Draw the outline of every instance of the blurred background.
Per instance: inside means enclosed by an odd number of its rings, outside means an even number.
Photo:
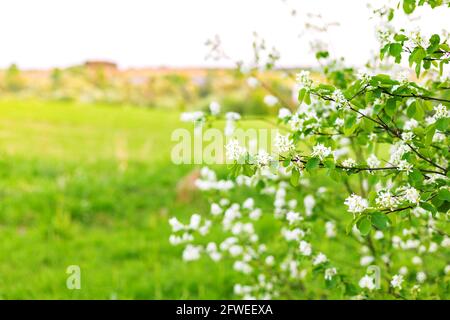
[[[2,49],[0,55],[0,299],[96,298],[100,299],[231,298],[232,275],[225,264],[215,265],[200,261],[194,266],[181,262],[179,249],[169,244],[168,216],[181,217],[208,210],[205,200],[191,186],[197,167],[188,165],[176,166],[170,162],[170,133],[185,124],[179,122],[180,113],[187,110],[206,110],[212,101],[218,101],[224,111],[270,116],[277,113],[281,103],[264,86],[258,86],[248,70],[257,70],[259,78],[276,90],[288,103],[294,105],[293,81],[288,75],[300,69],[313,69],[318,66],[312,50],[326,43],[329,51],[356,67],[363,66],[377,47],[373,21],[366,1],[354,0],[341,1],[221,0],[107,1],[5,0],[0,3],[0,41]],[[82,274],[82,290],[66,289],[66,267],[79,264]],[[448,29],[448,20],[436,10],[428,19],[433,19],[432,31],[439,24]],[[417,25],[425,34],[431,20],[416,20]]]

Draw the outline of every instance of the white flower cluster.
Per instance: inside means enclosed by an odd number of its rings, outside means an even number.
[[[325,225],[326,233],[326,235],[328,238],[332,238],[336,237],[336,225],[335,223],[331,221],[327,221]]]
[[[368,168],[375,168],[379,167],[381,163],[377,157],[373,154],[372,154],[368,157],[367,161],[367,165],[370,167]]]
[[[279,153],[289,152],[290,151],[294,150],[295,147],[293,142],[290,138],[289,135],[283,135],[279,133],[276,134],[274,145],[275,143],[275,147]]]
[[[241,146],[237,140],[238,139],[231,139],[225,147],[226,149],[226,156],[229,160],[238,161],[242,160],[242,158],[247,152],[246,148]]]
[[[337,108],[348,109],[350,108],[350,105],[348,101],[345,97],[343,93],[340,89],[337,89],[333,92],[332,97],[332,98],[335,102]]]
[[[241,119],[241,115],[239,113],[233,112],[227,112],[225,115],[226,122],[224,132],[226,136],[230,136],[234,133],[236,126],[236,121],[240,120]]]
[[[288,122],[289,125],[293,131],[303,131],[307,129],[316,128],[320,127],[320,122],[316,110],[319,109],[317,104],[313,104],[309,105],[303,104],[298,109],[291,117]]]
[[[331,148],[329,147],[324,146],[323,144],[319,143],[313,147],[313,152],[312,150],[311,156],[317,157],[321,160],[322,160],[332,154]]]
[[[367,70],[359,70],[357,76],[361,81],[364,84],[368,84],[370,81],[372,77],[368,72]]]
[[[180,119],[183,122],[202,122],[205,120],[205,116],[203,112],[201,111],[196,111],[192,112],[185,112],[181,114]]]
[[[278,118],[283,120],[284,119],[291,116],[292,114],[290,110],[286,108],[280,108],[278,114]]]
[[[232,189],[234,185],[233,181],[229,180],[217,180],[215,172],[207,167],[203,167],[200,171],[200,178],[195,180],[195,185],[198,189],[203,190],[217,190],[226,191]]]
[[[209,106],[210,111],[211,115],[216,116],[220,113],[220,111],[221,107],[219,103],[215,101],[212,101]]]
[[[391,210],[393,210],[400,202],[399,198],[394,195],[393,195],[388,191],[381,190],[377,192],[377,197],[375,200],[376,204],[380,207],[383,208],[387,208]]]
[[[434,109],[435,112],[433,116],[435,120],[440,120],[438,119],[446,118],[450,117],[450,114],[446,106],[442,104],[438,104]]]
[[[418,121],[414,119],[410,119],[406,121],[403,127],[404,130],[412,130],[418,127]]]
[[[352,194],[352,195],[345,199],[345,200],[344,204],[348,206],[348,211],[352,213],[360,213],[365,211],[368,207],[368,201],[360,196],[355,194]]]
[[[392,287],[396,289],[400,289],[402,288],[402,284],[404,281],[404,279],[402,275],[394,275],[390,283]]]
[[[270,107],[272,107],[274,106],[279,102],[277,97],[276,97],[272,95],[266,95],[263,100],[266,105]]]
[[[410,151],[409,147],[404,141],[409,142],[413,137],[412,132],[404,132],[402,135],[402,139],[404,140],[391,145],[389,162],[397,167],[399,171],[403,171],[408,174],[413,171],[413,166],[406,160],[402,158],[406,153]]]
[[[210,220],[206,220],[202,226],[201,223],[201,216],[197,214],[193,214],[190,219],[190,223],[187,225],[182,224],[175,216],[168,220],[170,225],[171,225],[173,234],[170,236],[169,240],[172,245],[176,245],[188,242],[194,241],[193,233],[197,232],[201,235],[205,235],[208,233],[212,223]],[[180,235],[179,234],[180,232],[184,232]]]
[[[359,282],[359,286],[364,289],[368,289],[370,291],[376,289],[375,279],[372,277],[374,276],[366,275],[362,277]]]
[[[351,158],[348,158],[342,162],[342,166],[347,167],[345,168],[352,168],[356,165],[356,161],[355,160]],[[349,169],[345,169],[347,170]]]
[[[255,155],[254,160],[255,158],[255,163],[258,167],[263,168],[269,166],[274,160],[275,159],[264,150],[259,150],[257,154]]]
[[[299,86],[308,90],[310,90],[312,86],[313,82],[310,77],[310,72],[306,70],[301,70],[296,76],[296,80]]]

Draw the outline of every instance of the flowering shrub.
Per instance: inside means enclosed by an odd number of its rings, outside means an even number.
[[[325,83],[315,83],[306,69],[294,76],[297,82],[298,109],[294,112],[271,92],[270,103],[280,104],[277,126],[281,132],[275,138],[275,154],[269,154],[267,150],[251,152],[236,140],[230,140],[226,146],[227,157],[234,161],[227,180],[218,180],[215,172],[207,168],[202,169],[200,178],[196,183],[212,200],[207,219],[194,214],[188,222],[181,222],[173,216],[170,221],[173,231],[170,241],[175,245],[184,244],[183,259],[190,262],[206,255],[214,261],[231,260],[235,271],[243,274],[242,281],[234,285],[235,296],[248,299],[293,298],[449,298],[450,266],[448,224],[450,201],[448,160],[449,156],[448,137],[450,94],[450,82],[446,68],[450,60],[450,49],[447,36],[435,34],[425,37],[416,32],[409,34],[404,30],[395,31],[387,28],[380,33],[382,42],[379,57],[363,71],[344,67],[329,58],[328,52],[315,55],[322,61]],[[406,58],[413,72],[397,75],[380,71],[385,60],[399,64]],[[418,6],[447,6],[446,1],[403,0],[401,8],[408,15]],[[214,103],[209,114],[183,115],[201,125],[220,117],[220,107]],[[226,135],[232,134],[240,118],[239,114],[226,114]],[[388,23],[396,17],[395,9],[384,8],[375,11]],[[221,239],[208,241],[202,239],[214,227],[220,229]],[[240,194],[255,194],[239,202]]]

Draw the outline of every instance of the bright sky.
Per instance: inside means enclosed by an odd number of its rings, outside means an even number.
[[[377,47],[373,30],[374,21],[369,20],[370,12],[364,0],[297,0],[286,3],[280,0],[46,0],[0,0],[0,69],[16,62],[21,68],[39,68],[62,67],[81,63],[88,59],[103,59],[117,62],[121,67],[170,66],[191,66],[218,65],[215,61],[205,62],[206,49],[204,42],[216,34],[220,35],[225,49],[234,59],[247,59],[251,52],[252,32],[257,31],[260,36],[265,38],[268,44],[276,46],[281,53],[283,65],[311,65],[314,61],[308,44],[313,35],[305,34],[300,38],[307,13],[320,13],[326,20],[339,22],[341,26],[332,28],[325,39],[334,53],[345,57],[353,64],[363,64]],[[450,28],[450,17],[439,11],[427,20],[422,20],[420,25],[422,29]],[[293,3],[300,14],[295,19],[288,14]],[[358,45],[353,44],[356,38]]]

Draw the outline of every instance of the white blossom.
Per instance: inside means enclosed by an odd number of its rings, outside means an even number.
[[[334,222],[330,221],[329,221],[325,223],[326,235],[329,238],[334,238],[336,235],[336,226]]]
[[[403,190],[403,199],[404,199],[409,202],[415,204],[419,203],[420,198],[420,194],[418,190],[413,187],[408,187]]]
[[[191,261],[198,260],[200,257],[201,248],[202,247],[189,244],[188,244],[184,250],[182,256],[183,260],[187,261]]]
[[[273,265],[274,265],[275,260],[273,256],[271,255],[270,255],[266,257],[265,260],[266,265],[272,266]]]
[[[351,168],[355,166],[356,164],[355,160],[351,158],[348,158],[342,162],[342,165],[347,168]]]
[[[365,275],[365,276],[361,278],[359,282],[359,286],[364,289],[365,288],[371,291],[375,289],[376,287],[375,282],[373,278],[374,277],[368,276],[370,275]]]
[[[301,254],[306,256],[310,256],[312,252],[312,248],[310,244],[307,242],[302,240],[301,242],[300,240],[299,249]]]
[[[341,108],[348,109],[350,106],[347,99],[346,99],[344,95],[340,89],[337,89],[333,92],[332,97],[332,98],[335,102],[338,108]]]
[[[390,283],[393,288],[400,289],[402,288],[402,284],[404,280],[403,276],[401,275],[394,275]]]
[[[399,274],[402,275],[407,275],[408,271],[408,268],[406,266],[402,266],[399,270]]]
[[[366,266],[370,264],[374,261],[375,258],[372,256],[363,256],[362,258],[361,256],[360,262],[361,266]]]
[[[183,122],[193,122],[202,121],[204,118],[204,113],[200,111],[196,111],[192,112],[185,112],[181,114],[180,119]]]
[[[450,274],[450,265],[446,265],[444,269],[444,273],[446,274]]]
[[[215,215],[220,215],[222,212],[223,211],[221,207],[216,203],[212,203],[211,205],[210,212],[211,214],[217,216]]]
[[[390,193],[390,191],[379,191],[377,197],[375,201],[378,206],[382,208],[388,208],[392,210],[393,210],[393,208],[397,206],[400,202],[398,198]]]
[[[249,85],[252,88],[256,88],[254,87],[258,86],[259,82],[256,78],[252,77],[249,77],[247,80],[248,87]]]
[[[289,224],[294,224],[294,223],[302,220],[299,213],[298,212],[290,211],[286,214],[286,219],[288,220]]]
[[[243,261],[238,261],[240,260],[236,261],[235,260],[233,267],[235,271],[241,272],[245,274],[250,274],[253,270],[251,266],[247,263]]]
[[[335,124],[336,126],[340,127],[344,125],[345,121],[344,119],[338,117],[337,119],[336,117]]]
[[[332,279],[337,273],[337,272],[336,268],[327,268],[326,270],[325,268],[324,276],[325,280],[329,280],[328,281],[332,280]]]
[[[348,206],[348,211],[352,213],[360,213],[364,211],[368,208],[368,201],[360,196],[356,195],[357,194],[352,194],[350,197],[346,198],[344,204]]]
[[[196,230],[200,227],[201,217],[199,214],[193,214],[190,219],[189,229],[190,228]]]
[[[413,141],[411,140],[415,137],[414,136],[413,132],[409,131],[407,132],[403,132],[401,135],[402,140],[408,142]]]
[[[282,234],[286,241],[297,241],[302,238],[303,238],[305,234],[304,231],[299,228],[296,228],[292,230],[284,229],[282,229]]]
[[[261,217],[262,213],[261,209],[259,208],[255,208],[257,209],[252,210],[249,214],[250,219],[254,220],[258,220]]]
[[[283,119],[287,117],[291,116],[291,114],[292,114],[290,110],[286,108],[280,108],[278,114],[278,118]]]
[[[433,117],[434,117],[435,120],[439,120],[438,119],[450,117],[449,111],[448,111],[446,106],[442,104],[438,104],[434,109],[435,113]]]
[[[303,88],[307,89],[307,90],[311,89],[313,83],[311,79],[310,78],[310,72],[306,70],[301,70],[296,76],[296,80],[299,85]]]
[[[317,265],[327,262],[328,260],[325,254],[324,254],[320,252],[314,259],[313,261],[313,265]]]
[[[266,95],[263,100],[264,100],[264,102],[267,106],[271,107],[275,106],[278,102],[278,98],[272,95]]]
[[[172,232],[176,232],[184,229],[184,225],[180,222],[179,221],[176,217],[173,217],[169,219],[169,224],[170,224],[172,228]]]
[[[312,156],[320,158],[320,160],[322,160],[326,157],[332,154],[331,148],[327,147],[326,147],[322,144],[319,143],[313,147],[313,150],[311,154]]]
[[[407,173],[408,174],[412,172],[413,170],[413,165],[408,162],[409,161],[404,160],[400,160],[399,162],[398,160],[397,166],[399,171],[403,171]]]
[[[246,151],[245,147],[240,146],[238,141],[235,139],[231,139],[226,146],[226,155],[228,159],[237,161],[238,160],[243,156],[245,155]]]
[[[420,283],[426,282],[425,281],[427,278],[427,276],[425,272],[421,271],[422,272],[418,272],[416,276],[416,280]]]
[[[410,119],[406,121],[403,127],[404,130],[413,130],[413,129],[418,127],[418,122],[414,119]]]
[[[313,208],[314,208],[316,202],[314,196],[312,195],[306,195],[304,198],[304,199],[305,215],[307,216],[311,216],[313,212]]]
[[[371,154],[367,160],[367,163],[370,168],[374,168],[379,167],[381,162],[378,159],[374,154]]]
[[[231,121],[236,121],[241,119],[241,115],[239,113],[235,112],[227,112],[225,116],[225,119]]]
[[[422,259],[418,256],[414,256],[412,259],[412,263],[415,265],[421,265],[422,263]]]
[[[262,168],[262,167],[266,167],[273,161],[273,157],[270,155],[264,150],[258,150],[260,151],[256,154],[255,159],[256,165]]]
[[[212,101],[209,106],[210,111],[213,116],[215,116],[219,114],[220,112],[221,107],[219,103],[215,101]]]
[[[292,140],[289,137],[289,135],[282,135],[279,133],[278,132],[275,138],[275,146],[279,153],[280,152],[281,153],[290,151],[294,149],[294,145]]]
[[[253,209],[254,205],[254,199],[252,198],[247,198],[244,202],[242,206],[244,208],[249,210]]]
[[[374,237],[376,240],[380,240],[384,238],[384,235],[382,231],[378,230],[377,230],[374,235]]]

